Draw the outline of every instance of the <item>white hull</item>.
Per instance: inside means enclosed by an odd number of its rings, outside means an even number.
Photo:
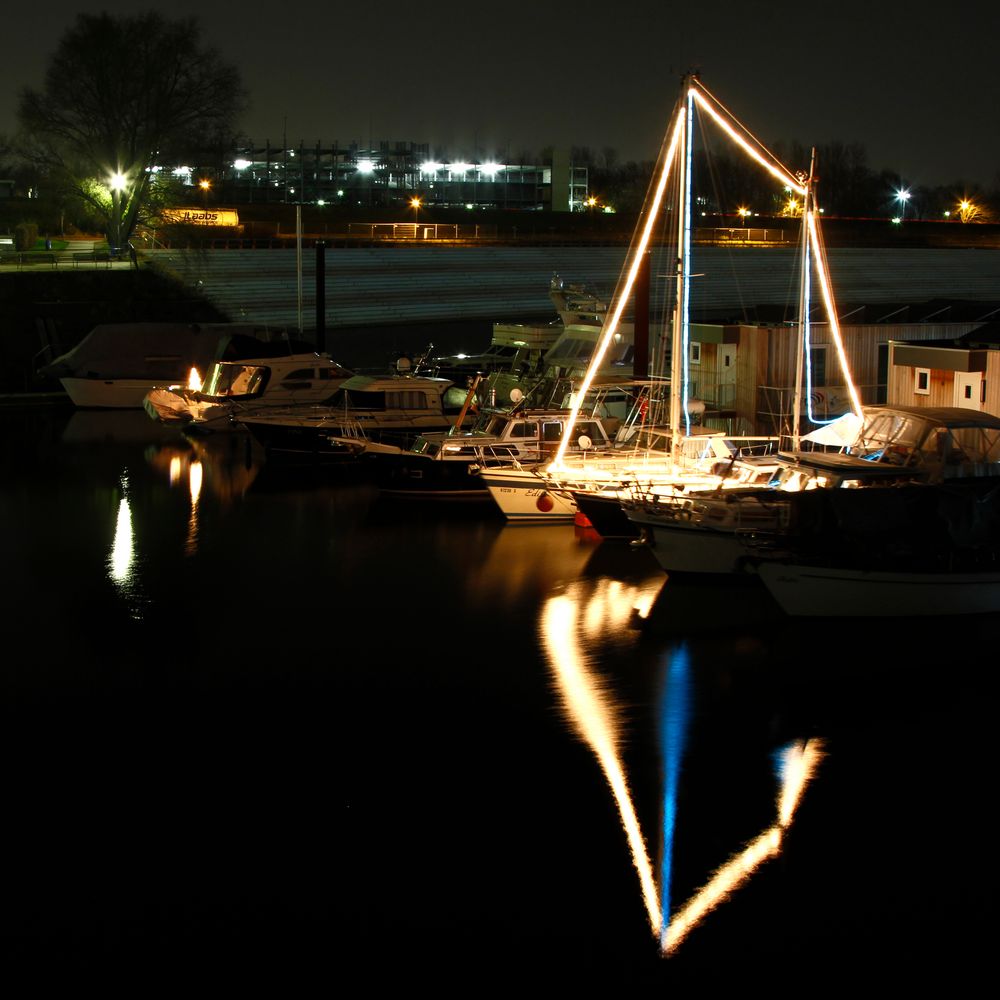
[[[871,571],[794,565],[777,562],[760,563],[757,571],[764,584],[786,613],[793,616],[856,617],[912,617],[1000,613],[1000,572],[956,573],[926,573]]]
[[[75,406],[83,408],[127,409],[142,409],[145,396],[159,383],[151,379],[104,379],[68,378],[59,379],[61,384]]]
[[[476,474],[483,479],[491,496],[508,521],[522,523],[572,521],[578,509],[570,493],[553,490],[543,477],[527,469],[499,468],[490,470],[481,470]]]
[[[644,518],[641,514],[626,510],[628,519],[644,531],[647,545],[658,564],[667,573],[735,574],[744,572],[744,564],[747,556],[752,555],[754,550],[742,537],[733,532],[717,531],[696,526]]]

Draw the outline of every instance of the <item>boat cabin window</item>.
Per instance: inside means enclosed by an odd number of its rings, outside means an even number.
[[[935,460],[949,466],[957,465],[991,463],[1000,461],[1000,432],[982,427],[938,427],[928,438],[928,446],[926,450],[933,453]]]
[[[538,439],[539,433],[539,426],[537,421],[516,421],[511,428],[509,438],[522,439],[529,438]]]
[[[542,425],[542,433],[541,440],[545,442],[557,442],[561,440],[562,435],[563,425],[561,421],[545,421]]]
[[[413,410],[429,409],[430,407],[426,394],[422,391],[414,390],[397,391],[386,392],[385,397],[385,404],[387,408],[395,408]]]
[[[608,445],[609,443],[601,425],[595,421],[577,421],[574,427],[573,434],[573,442],[574,446],[579,447],[579,440],[581,436],[585,436],[589,437],[593,447],[603,447]]]
[[[263,391],[267,383],[270,371],[266,366],[251,366],[228,362],[216,362],[207,375],[201,391],[203,396],[222,398],[244,397],[258,395]]]
[[[443,405],[445,412],[452,413],[460,413],[466,402],[468,395],[468,389],[455,386],[446,389],[443,399]]]
[[[440,451],[440,445],[423,437],[418,437],[414,442],[410,449],[411,453],[427,455],[431,457],[435,456]]]

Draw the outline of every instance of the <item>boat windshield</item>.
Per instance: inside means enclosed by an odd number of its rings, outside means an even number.
[[[952,466],[1000,462],[1000,430],[975,424],[937,425],[922,417],[888,413],[876,416],[865,426],[853,451],[863,457],[876,461],[885,461],[908,465],[924,464]]]
[[[202,387],[202,396],[221,398],[243,397],[258,395],[262,392],[267,379],[268,368],[264,366],[255,366],[229,362],[216,362],[210,370]]]

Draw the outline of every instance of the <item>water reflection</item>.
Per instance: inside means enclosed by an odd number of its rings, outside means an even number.
[[[242,500],[258,476],[264,464],[264,452],[248,434],[226,433],[203,438],[190,438],[178,437],[166,443],[150,445],[145,451],[146,460],[150,467],[163,473],[171,486],[181,486],[187,478],[193,498],[196,489],[200,493],[202,485],[217,499],[228,505]]]
[[[664,956],[673,954],[691,930],[735,891],[766,861],[779,853],[801,797],[822,755],[819,740],[785,746],[775,755],[778,783],[776,821],[721,866],[689,900],[674,910],[671,895],[681,773],[693,711],[691,668],[687,647],[683,642],[667,652],[663,666],[661,695],[658,702],[660,767],[663,781],[663,818],[659,880],[655,878],[650,849],[638,815],[622,751],[625,738],[623,707],[611,681],[594,667],[603,642],[613,637],[616,656],[623,654],[623,639],[640,608],[649,608],[663,581],[654,577],[636,583],[603,576],[571,582],[546,598],[540,618],[540,635],[562,708],[573,729],[594,754],[615,801],[639,885],[648,922]]]
[[[139,584],[136,572],[136,560],[135,539],[132,514],[129,498],[129,479],[127,469],[120,476],[120,487],[121,495],[118,503],[116,521],[111,548],[107,561],[108,573],[118,592],[124,598],[133,618],[140,618],[139,601]]]
[[[661,871],[662,899],[661,927],[668,926],[670,919],[670,893],[672,882],[674,835],[676,820],[680,769],[686,747],[692,709],[690,663],[687,647],[683,645],[668,653],[663,685],[659,704],[661,751],[664,780],[663,839]]]
[[[654,934],[658,931],[661,919],[659,897],[648,852],[636,813],[621,754],[623,726],[620,707],[605,680],[592,670],[584,650],[584,643],[592,644],[611,630],[623,630],[631,619],[640,590],[604,576],[596,581],[574,581],[562,593],[550,597],[543,607],[540,629],[548,660],[565,712],[578,734],[594,752],[614,796],[639,880],[649,923]],[[661,581],[655,581],[650,587],[658,588]]]
[[[778,753],[780,788],[778,798],[778,820],[716,871],[708,882],[673,916],[661,935],[661,949],[666,956],[675,951],[686,936],[704,917],[726,899],[750,877],[763,863],[780,853],[784,837],[806,785],[813,775],[822,754],[821,741],[813,740],[800,745],[791,744]]]

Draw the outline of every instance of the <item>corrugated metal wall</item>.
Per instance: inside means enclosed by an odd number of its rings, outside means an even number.
[[[626,252],[620,247],[397,247],[325,248],[325,327],[330,328],[479,319],[500,320],[554,315],[547,293],[551,277],[557,273],[567,282],[585,284],[610,297],[618,280]],[[831,248],[827,252],[837,303],[919,303],[937,299],[1000,301],[1000,249],[857,249]],[[296,250],[170,250],[144,251],[143,258],[153,261],[208,297],[235,321],[246,320],[293,328],[299,324],[298,257]],[[787,305],[791,319],[798,296],[797,248],[697,247],[693,256],[692,309],[701,315],[759,305]],[[301,324],[304,330],[316,327],[316,253],[308,248],[302,252]],[[657,250],[652,261],[653,283],[671,281],[675,263]]]

